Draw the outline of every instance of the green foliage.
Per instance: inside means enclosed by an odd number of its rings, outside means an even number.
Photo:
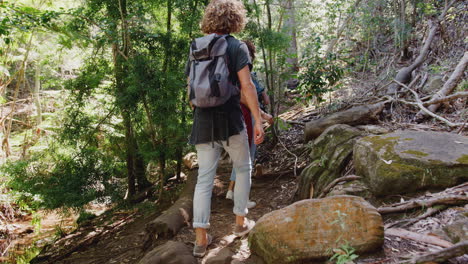
[[[432,1],[421,1],[417,3],[417,7],[423,15],[434,16],[437,14],[437,8]]]
[[[277,123],[279,131],[285,131],[291,128],[291,125],[279,117],[275,117],[277,118],[274,118],[274,122]]]
[[[120,174],[119,170],[122,170],[122,165],[117,162],[111,157],[105,156],[97,148],[90,148],[77,153],[71,152],[68,154],[61,153],[57,150],[48,150],[49,153],[42,156],[35,156],[29,160],[16,162],[10,162],[1,167],[1,171],[9,178],[8,186],[12,189],[22,193],[27,197],[31,195],[40,197],[40,201],[35,201],[42,207],[50,209],[65,207],[69,207],[78,208],[93,200],[98,199],[104,201],[110,198],[113,200],[121,199],[122,191],[118,180],[115,176]]]
[[[59,225],[55,225],[54,228],[54,239],[57,240],[66,236],[67,234],[65,230]]]
[[[459,86],[458,85],[459,89],[458,87],[457,90],[462,91],[468,91],[468,80],[463,80]]]
[[[90,213],[84,210],[81,210],[79,214],[79,216],[76,221],[77,224],[80,225],[97,217],[96,216],[96,215],[92,213]]]
[[[30,6],[12,3],[3,0],[0,4],[0,36],[7,45],[11,43],[14,39],[13,34],[19,31],[22,32],[29,32],[35,30],[40,30],[46,28],[50,29],[57,28],[56,24],[60,14],[59,12],[48,10],[40,10],[34,7]]]
[[[304,68],[304,71],[300,73],[299,77],[300,83],[298,89],[302,96],[301,100],[308,101],[315,97],[320,101],[323,101],[322,94],[332,91],[334,87],[344,75],[344,70],[339,61],[334,54],[329,54],[324,58],[320,52],[321,46],[321,42],[320,38],[317,38],[314,46],[307,50],[301,62]]]
[[[345,244],[338,249],[334,249],[335,254],[330,258],[330,261],[335,261],[336,264],[341,264],[352,263],[355,259],[359,257],[357,254],[354,254],[355,250],[354,248],[347,244]]]
[[[25,253],[20,256],[16,257],[16,264],[29,264],[31,260],[35,258],[41,251],[42,248],[34,246],[31,246],[25,250]]]
[[[32,217],[31,223],[34,228],[35,233],[39,233],[41,229],[42,226],[41,221],[41,217],[37,212],[33,212]]]

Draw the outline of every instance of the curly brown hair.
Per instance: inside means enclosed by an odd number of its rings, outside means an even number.
[[[201,23],[201,28],[203,32],[207,34],[216,33],[227,34],[240,32],[244,29],[246,22],[246,11],[244,6],[242,2],[238,0],[212,0],[205,9],[205,13]]]
[[[251,59],[252,63],[254,61],[256,56],[255,57],[256,49],[255,44],[250,40],[243,40],[243,42],[247,45]]]

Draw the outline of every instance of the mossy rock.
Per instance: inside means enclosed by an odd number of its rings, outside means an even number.
[[[356,139],[364,133],[361,131],[348,125],[341,124],[328,127],[314,142],[310,156],[313,160],[311,164],[303,170],[300,176],[300,183],[297,196],[296,197],[297,200],[310,198],[311,185],[313,185],[314,190],[313,197],[317,197],[327,185],[337,178],[341,177],[345,168],[351,159],[354,145],[356,141]]]
[[[343,124],[339,124],[330,127],[325,130],[314,142],[310,156],[312,160],[319,159],[323,156],[331,156],[330,154],[334,152],[336,148],[347,142],[351,139],[361,136],[364,132],[348,125]]]
[[[354,147],[354,162],[356,170],[356,174],[364,176],[372,192],[377,196],[381,196],[414,192],[422,190],[447,188],[468,180],[468,138],[463,136],[449,133],[413,131],[398,131],[390,134],[369,136],[359,139]]]

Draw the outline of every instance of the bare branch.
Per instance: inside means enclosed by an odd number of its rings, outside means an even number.
[[[445,102],[451,101],[460,98],[464,98],[468,97],[468,91],[461,91],[463,92],[458,92],[449,96],[439,98],[435,100],[431,100],[423,103],[424,106],[428,106],[434,104],[439,104]]]
[[[464,195],[443,195],[445,196],[426,198],[428,199],[422,199],[412,200],[402,203],[386,207],[380,207],[377,209],[380,214],[385,214],[396,213],[422,207],[431,207],[438,204],[449,205],[466,204],[468,201],[468,196]]]
[[[424,235],[422,234],[399,228],[390,228],[386,230],[385,229],[385,234],[388,235],[396,236],[408,239],[429,244],[440,246],[446,248],[452,247],[453,245],[451,242],[441,239],[435,236]]]
[[[440,103],[436,102],[437,101],[451,93],[455,88],[461,80],[465,73],[465,70],[468,64],[468,51],[467,51],[457,65],[454,70],[450,77],[444,85],[441,90],[436,93],[428,103],[432,104],[428,108],[429,112],[434,112],[439,108]],[[420,116],[425,115],[420,111],[417,116],[422,117]]]
[[[416,103],[411,103],[403,100],[395,99],[396,100],[407,104],[416,105],[424,112],[430,116],[431,116],[447,124],[448,126],[453,127],[457,127],[463,125],[462,123],[454,123],[440,116],[433,113],[424,106],[417,93],[404,84],[395,80],[393,81],[395,82],[409,91],[413,94],[416,100]]]

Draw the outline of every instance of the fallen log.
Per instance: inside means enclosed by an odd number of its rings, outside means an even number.
[[[443,263],[448,260],[466,254],[468,254],[468,241],[463,241],[458,243],[451,247],[443,249],[439,251],[433,252],[423,255],[415,257],[415,258],[410,262],[414,264],[431,263]]]
[[[426,199],[409,200],[409,201],[401,203],[386,207],[380,207],[377,209],[380,214],[385,214],[396,213],[405,211],[421,207],[431,207],[435,205],[455,205],[464,204],[468,203],[468,196],[464,194],[462,195],[449,195],[443,196],[433,197]]]
[[[192,217],[193,201],[193,196],[195,187],[197,180],[197,170],[192,170],[188,175],[186,184],[179,197],[177,201],[168,209],[155,219],[150,222],[146,225],[146,229],[150,237],[149,240],[153,242],[153,239],[161,236],[166,237],[171,237],[177,234],[180,229],[184,226],[188,225]]]
[[[432,104],[428,108],[429,111],[434,112],[437,110],[441,103],[434,103],[434,101],[437,101],[445,97],[451,93],[455,88],[461,80],[465,73],[465,70],[468,64],[468,50],[462,58],[449,78],[440,91],[435,94],[430,101],[426,102],[426,104]],[[421,111],[415,116],[419,119],[427,115],[427,113]]]
[[[450,242],[442,239],[435,236],[425,235],[399,228],[390,228],[385,230],[385,235],[389,235],[396,236],[416,241],[434,245],[446,248],[452,247],[454,245]]]
[[[327,117],[320,118],[320,119],[311,121],[306,123],[304,131],[305,143],[316,138],[327,128],[333,125],[340,124],[346,124],[351,126],[368,124],[374,122],[378,120],[378,116],[386,106],[384,105],[390,101],[385,101],[370,105],[364,105],[351,108],[347,110],[335,113]]]

